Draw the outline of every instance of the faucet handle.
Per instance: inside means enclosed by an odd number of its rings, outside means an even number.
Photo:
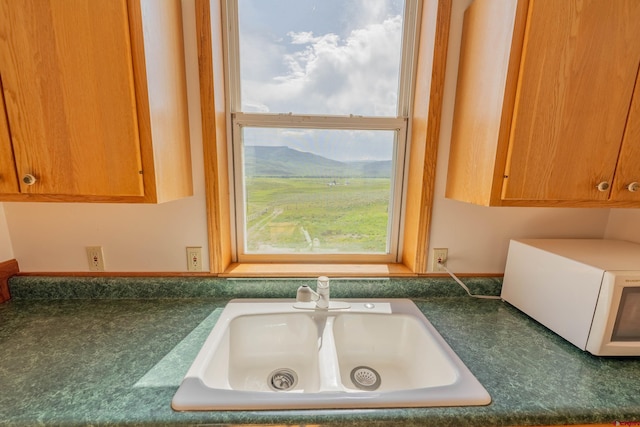
[[[325,276],[319,276],[317,280],[317,284],[318,288],[328,288],[329,286],[329,278]]]
[[[297,290],[296,298],[297,302],[311,302],[313,297],[313,292],[308,285],[301,285]]]
[[[319,276],[317,282],[317,289],[316,291],[318,295],[317,307],[321,309],[329,309],[330,292],[329,279],[325,276]]]

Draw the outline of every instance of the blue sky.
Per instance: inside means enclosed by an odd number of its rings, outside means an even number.
[[[396,116],[397,107],[398,71],[401,39],[403,0],[239,0],[242,95],[242,111],[253,112],[382,116]],[[285,145],[338,160],[389,160],[392,154],[391,139],[388,132],[378,136],[375,132],[355,132],[344,131],[338,141],[315,132],[305,132],[298,129],[280,131],[280,140],[274,141],[272,137],[257,138],[257,145]]]

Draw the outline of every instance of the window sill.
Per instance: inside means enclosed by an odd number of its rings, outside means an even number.
[[[404,265],[395,263],[389,264],[312,264],[262,263],[258,264],[254,263],[232,263],[219,277],[308,277],[319,276],[323,275],[336,277],[413,277],[418,276],[413,271]]]

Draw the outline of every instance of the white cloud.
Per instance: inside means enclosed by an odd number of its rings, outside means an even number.
[[[366,0],[354,0],[348,4],[351,4],[354,12],[351,17],[351,20],[356,26],[363,27],[373,23],[379,23],[390,17],[392,17],[400,14],[404,6],[404,0],[382,0],[378,1]]]
[[[311,32],[288,32],[289,45],[284,48],[264,46],[264,39],[260,48],[251,50],[258,57],[264,59],[267,51],[270,57],[259,66],[263,72],[266,62],[273,63],[276,59],[273,55],[280,54],[279,59],[287,68],[268,78],[258,78],[254,68],[250,79],[243,80],[243,106],[248,109],[250,105],[259,105],[273,112],[286,112],[319,114],[396,115],[396,107],[402,24],[401,16],[394,16],[353,30],[344,38],[332,33],[315,35]],[[378,16],[384,11],[375,10],[371,13]]]
[[[245,112],[264,113],[269,113],[269,107],[266,105],[261,103],[257,103],[247,102],[244,106]]]
[[[402,0],[323,0],[317,10],[310,10],[317,4],[304,0],[294,0],[277,9],[273,3],[246,0],[246,27],[241,25],[242,109],[247,112],[345,115],[352,114],[370,116],[396,116],[396,109],[402,28]],[[312,129],[247,128],[244,143],[250,145],[285,145],[299,150],[312,152],[337,160],[379,160],[392,158],[394,135],[389,131],[332,131]],[[312,13],[306,14],[307,7]]]
[[[287,34],[291,39],[291,43],[294,44],[306,44],[311,42],[314,41],[313,33],[311,32],[288,32]]]

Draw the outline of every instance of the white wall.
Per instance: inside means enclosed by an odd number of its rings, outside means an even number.
[[[605,236],[606,238],[631,241],[640,243],[640,209],[612,209],[608,223]]]
[[[0,262],[6,261],[14,258],[12,245],[10,237],[4,209],[4,205],[0,202]]]
[[[207,238],[195,31],[193,0],[184,0],[187,67],[195,196],[191,198],[157,205],[5,203],[5,211],[14,253],[22,271],[87,271],[84,246],[100,245],[104,247],[107,271],[136,271],[149,272],[186,270],[185,246],[202,246],[205,262],[207,258]],[[504,268],[508,240],[513,237],[604,237],[610,210],[599,209],[485,208],[445,199],[444,192],[461,30],[463,12],[470,0],[454,0],[454,4],[447,73],[430,246],[449,248],[449,267],[455,272],[500,273]],[[2,220],[0,216],[0,244],[6,239],[2,239]],[[621,217],[621,223],[631,220]],[[609,231],[616,234],[613,225]]]

